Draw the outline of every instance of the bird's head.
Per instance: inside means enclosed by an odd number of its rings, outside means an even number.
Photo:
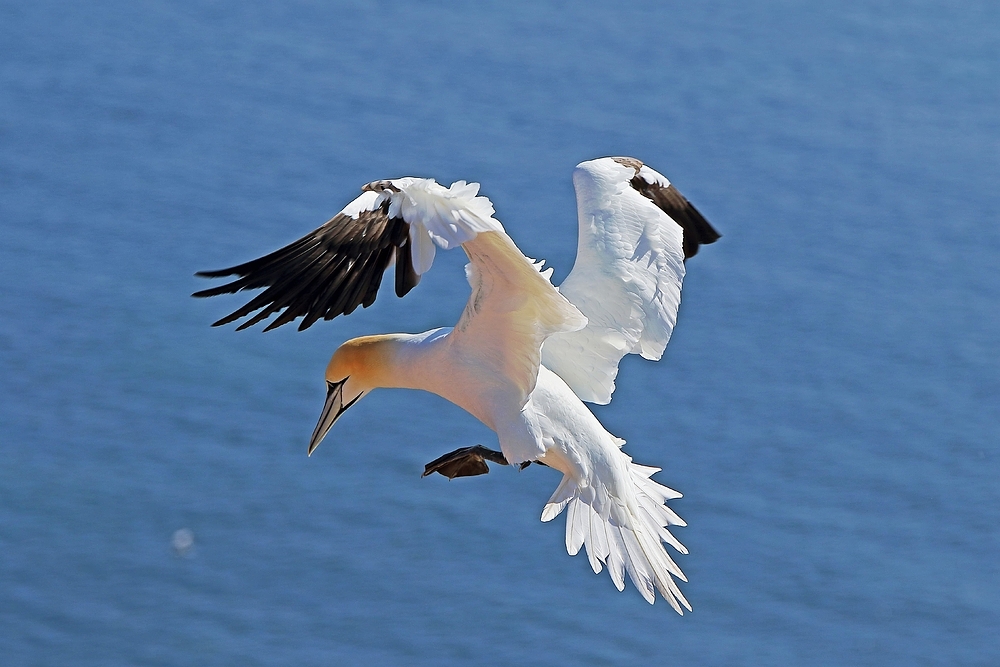
[[[389,365],[388,356],[390,352],[389,336],[365,336],[347,341],[336,350],[327,367],[325,374],[327,389],[327,395],[321,415],[310,440],[308,454],[311,455],[341,415],[371,390],[384,385]]]

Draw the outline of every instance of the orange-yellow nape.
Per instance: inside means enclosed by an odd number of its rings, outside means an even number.
[[[348,379],[348,386],[344,392],[349,396],[379,387],[392,386],[391,377],[394,353],[398,347],[399,340],[402,336],[398,334],[368,335],[351,339],[342,344],[333,354],[325,372],[325,379],[329,382],[342,382]]]

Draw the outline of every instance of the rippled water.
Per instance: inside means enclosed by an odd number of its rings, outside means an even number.
[[[995,3],[571,3],[155,2],[63,3],[0,3],[0,639],[4,665],[659,664],[722,665],[996,665],[1000,608],[998,466],[1000,191],[1000,11]],[[463,480],[419,479],[423,463],[450,449],[495,438],[464,412],[431,395],[382,390],[353,408],[311,459],[304,452],[323,398],[322,372],[331,350],[349,336],[391,330],[417,331],[456,322],[467,294],[461,257],[445,254],[415,292],[304,332],[238,333],[206,326],[238,302],[193,301],[194,271],[242,262],[291,240],[330,217],[369,180],[406,175],[478,180],[525,253],[550,260],[560,279],[572,264],[576,234],[570,171],[581,160],[608,154],[635,155],[667,174],[726,236],[691,260],[678,329],[662,363],[626,360],[613,405],[595,410],[639,462],[663,466],[661,481],[680,490],[692,614],[679,618],[662,602],[652,607],[563,551],[563,524],[537,521],[558,476],[538,467]]]

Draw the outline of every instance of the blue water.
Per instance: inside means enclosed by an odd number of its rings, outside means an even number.
[[[1000,665],[1000,409],[1000,6],[993,2],[687,2],[599,3],[203,2],[0,2],[0,662],[4,665]],[[650,608],[630,585],[623,594],[563,549],[563,524],[537,521],[558,475],[537,467],[463,480],[419,479],[423,463],[455,447],[496,439],[474,419],[433,395],[380,391],[353,408],[311,459],[305,448],[324,396],[322,369],[337,343],[359,334],[454,324],[467,296],[460,255],[440,254],[433,273],[404,301],[385,294],[373,308],[305,331],[241,332],[207,327],[239,301],[190,299],[196,270],[232,265],[271,250],[325,221],[370,180],[405,175],[478,180],[525,253],[550,260],[560,280],[573,263],[576,228],[570,169],[582,159],[633,154],[668,175],[725,235],[690,262],[679,325],[662,363],[626,360],[613,404],[596,412],[639,462],[662,466],[661,481],[686,493],[674,506],[690,525],[679,530],[693,613],[679,618],[662,602]],[[184,557],[173,553],[170,539],[180,528],[192,531],[195,545]]]

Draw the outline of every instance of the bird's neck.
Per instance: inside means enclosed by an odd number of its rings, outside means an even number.
[[[368,387],[417,389],[434,393],[464,409],[495,431],[493,415],[489,407],[488,390],[493,385],[473,368],[468,367],[456,359],[450,348],[452,328],[442,328],[418,334],[391,334],[372,338],[367,350],[366,375],[365,381]]]
[[[451,328],[433,330],[419,334],[389,334],[364,338],[364,358],[361,362],[365,368],[366,382],[373,388],[396,388],[421,389],[438,393],[435,380],[440,371],[437,361],[443,351],[447,335]]]

